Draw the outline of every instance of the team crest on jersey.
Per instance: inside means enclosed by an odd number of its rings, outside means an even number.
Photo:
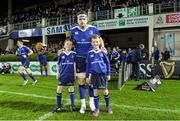
[[[62,56],[61,59],[65,59],[65,56]]]
[[[71,58],[74,58],[74,55],[72,55]]]
[[[100,53],[100,57],[103,57],[103,55],[104,54]]]
[[[91,35],[93,35],[93,31],[92,30],[88,33]]]
[[[79,34],[77,30],[75,33],[75,35],[78,35]]]
[[[92,58],[95,56],[93,54],[89,56]]]

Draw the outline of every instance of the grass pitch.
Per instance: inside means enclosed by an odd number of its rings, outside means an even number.
[[[79,113],[80,104],[77,83],[75,85],[75,103],[77,111],[71,113],[69,106],[69,94],[67,88],[64,88],[63,93],[63,112],[59,113],[52,113],[52,110],[55,109],[56,102],[55,98],[56,92],[57,81],[54,76],[42,77],[44,76],[36,76],[38,81],[37,85],[33,86],[30,78],[28,78],[29,82],[27,86],[22,86],[23,81],[19,75],[15,74],[8,75],[0,75],[0,120],[133,120],[180,120],[180,80],[164,80],[162,85],[154,92],[147,91],[135,90],[134,88],[145,81],[128,81],[124,88],[121,91],[117,89],[118,83],[116,78],[109,82],[110,99],[110,103],[113,110],[113,115],[109,115],[105,110],[105,105],[102,91],[100,94],[100,113],[99,117],[93,117],[88,105],[88,99],[87,102],[87,112],[83,115]]]

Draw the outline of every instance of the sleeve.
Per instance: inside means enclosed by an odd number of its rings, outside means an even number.
[[[107,54],[103,53],[104,57],[103,59],[107,67],[107,76],[110,76],[111,74],[111,69],[109,60]]]
[[[99,35],[100,35],[100,33],[98,29],[96,27],[96,34]]]
[[[90,60],[89,55],[88,53],[86,60],[86,78],[90,77],[89,76],[90,71],[89,73],[90,69],[89,71],[90,68]]]

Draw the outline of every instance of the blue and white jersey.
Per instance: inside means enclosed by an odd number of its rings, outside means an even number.
[[[87,58],[86,57],[88,53],[88,51],[92,49],[91,43],[91,39],[94,34],[100,35],[99,34],[99,33],[98,29],[94,26],[88,25],[86,29],[84,30],[83,30],[78,26],[72,28],[70,36],[73,40],[75,43],[75,49],[77,50],[75,50],[77,54],[77,56],[83,57]]]
[[[111,55],[112,59],[114,59],[120,56],[121,55],[117,52],[119,51],[113,51]]]
[[[74,79],[74,72],[75,74],[74,70],[74,67],[76,55],[76,52],[72,51],[70,51],[68,52],[64,51],[59,55],[57,63],[59,66],[59,70],[60,78],[65,79]]]
[[[46,50],[41,49],[37,50],[38,58],[38,59],[40,63],[42,62],[46,62],[47,61],[47,57],[46,54],[48,54],[44,51]]]
[[[112,75],[111,74],[111,72],[110,63],[108,57],[102,50],[96,50],[92,49],[94,50],[89,51],[86,61],[86,77],[89,77],[90,72],[92,74],[104,74],[108,76]]]
[[[22,46],[17,49],[17,53],[20,57],[20,61],[23,63],[30,61],[29,60],[28,53],[29,53],[31,49],[28,47],[24,45]]]

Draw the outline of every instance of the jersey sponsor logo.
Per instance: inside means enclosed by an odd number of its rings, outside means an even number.
[[[104,62],[102,61],[95,61],[91,62],[91,64],[102,63]]]
[[[66,63],[62,63],[62,65],[70,65],[75,63],[72,62],[64,62]]]
[[[83,42],[77,42],[77,44],[90,44],[92,42],[85,42],[81,41]]]

